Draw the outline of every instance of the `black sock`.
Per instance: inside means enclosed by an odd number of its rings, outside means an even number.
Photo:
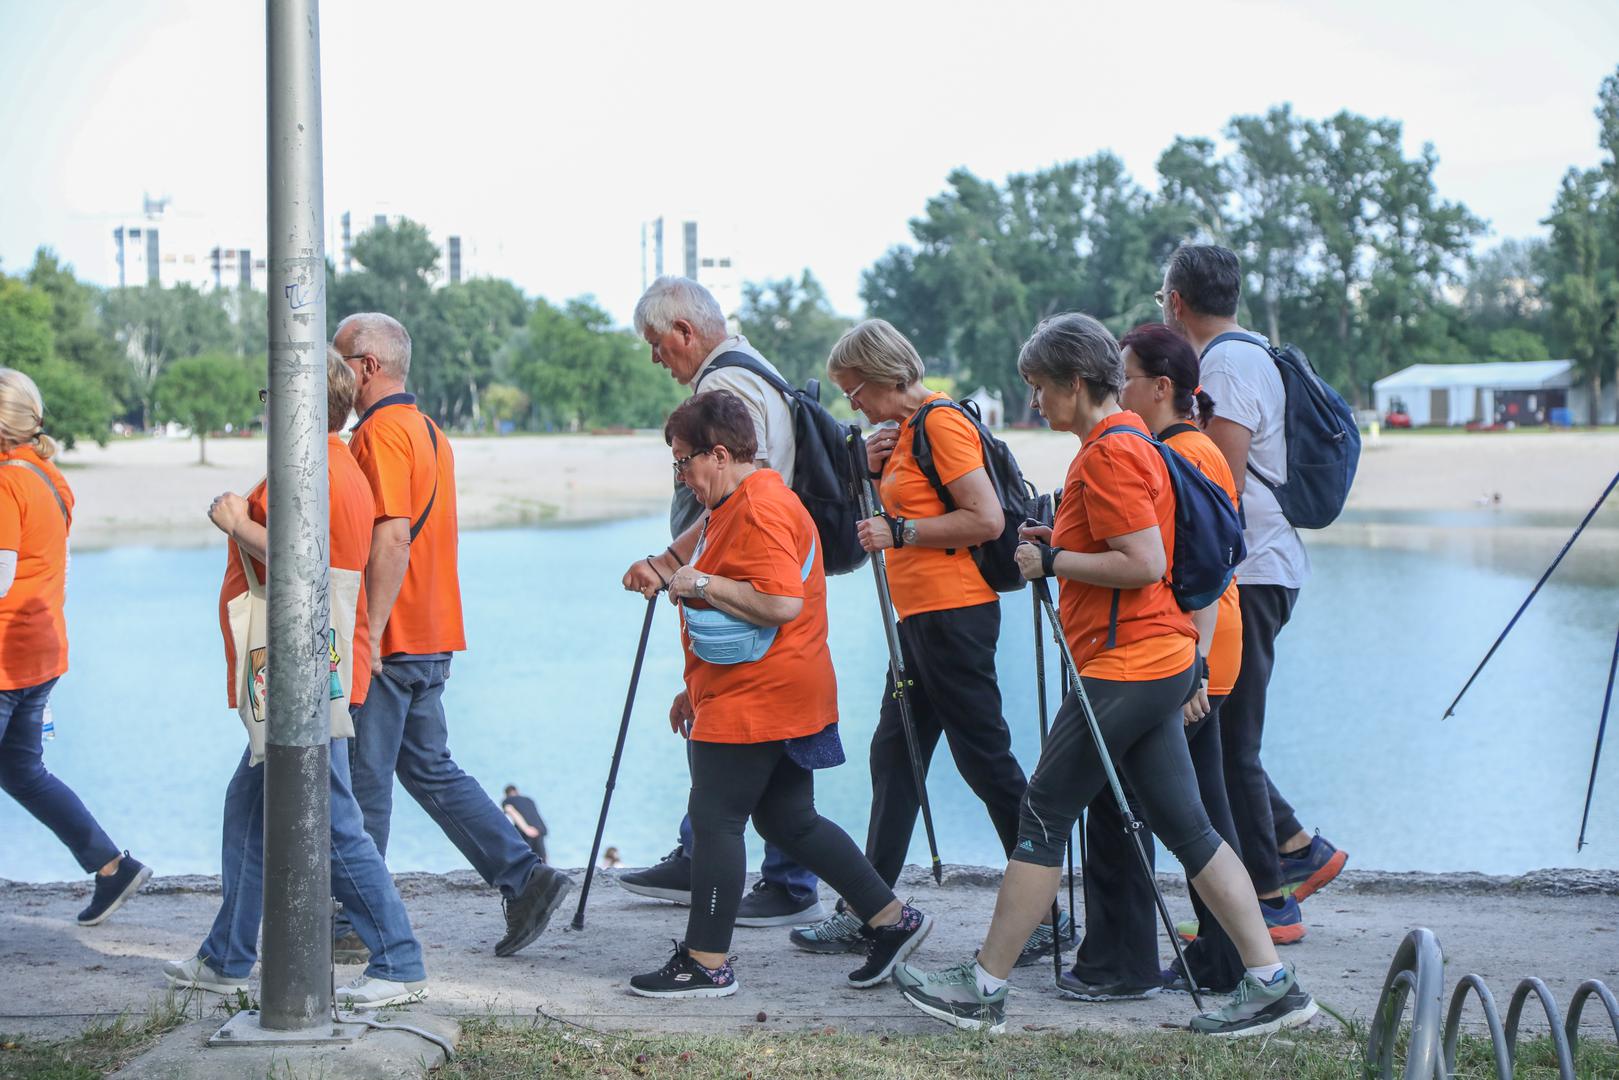
[[[1309,852],[1311,845],[1307,843],[1302,847],[1291,850],[1278,850],[1281,857],[1298,859],[1306,856]]]
[[[1286,897],[1278,897],[1274,898],[1260,898],[1260,902],[1274,911],[1278,911],[1283,910],[1286,906]]]

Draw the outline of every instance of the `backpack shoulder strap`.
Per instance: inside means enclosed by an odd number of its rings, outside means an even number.
[[[699,389],[702,381],[715,371],[724,368],[739,367],[758,376],[791,401],[795,394],[794,388],[783,378],[763,365],[755,358],[739,350],[731,350],[715,358],[698,378],[693,388],[694,393]]]
[[[1170,426],[1158,434],[1159,441],[1167,443],[1173,437],[1189,432],[1195,432],[1201,430],[1195,425],[1188,422],[1182,422]]]
[[[942,407],[951,408],[958,412],[967,412],[957,403],[947,399],[939,399],[925,403],[906,424],[913,430],[912,454],[923,474],[944,504],[947,512],[953,511],[957,508],[946,486],[942,483],[932,456],[931,447],[926,434],[926,419],[935,408]]]
[[[413,542],[424,528],[436,500],[436,493],[438,481],[437,465],[438,453],[438,440],[435,426],[430,419],[423,414],[423,418],[433,449],[434,455],[433,459],[434,479],[433,489],[427,504],[417,521],[412,524],[409,534],[409,539]]]
[[[0,464],[28,469],[43,481],[55,500],[66,524],[69,520],[69,514],[63,498],[48,474],[38,466],[28,461],[17,459],[7,459]]]
[[[1203,358],[1217,345],[1233,340],[1246,342],[1258,346],[1274,357],[1276,351],[1269,343],[1255,335],[1240,331],[1233,331],[1219,334],[1207,344],[1200,354],[1199,359]]]

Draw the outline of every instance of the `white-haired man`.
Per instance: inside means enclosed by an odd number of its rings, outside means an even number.
[[[377,849],[386,856],[395,776],[488,883],[499,887],[505,898],[507,933],[495,947],[496,956],[510,956],[540,936],[571,885],[567,877],[539,860],[476,780],[461,770],[450,756],[442,696],[454,652],[465,650],[457,566],[458,526],[453,453],[447,436],[416,407],[414,396],[404,391],[411,360],[411,340],[403,325],[383,313],[350,314],[339,326],[332,342],[357,376],[356,422],[350,446],[375,496],[376,519],[366,576],[373,680],[371,691],[354,722],[352,786]]]
[[[689,278],[666,276],[656,279],[639,300],[634,313],[634,326],[651,348],[651,359],[692,392],[725,389],[739,397],[753,418],[757,439],[757,465],[777,471],[788,484],[792,483],[796,449],[792,411],[783,395],[764,378],[746,367],[718,363],[722,357],[745,358],[778,375],[777,371],[742,335],[730,333],[723,311],[706,288]],[[768,844],[759,882],[739,906],[736,925],[754,927],[794,925],[819,919],[823,913],[818,896],[818,878]],[[693,557],[706,510],[677,478],[671,505],[672,542],[662,553],[635,561],[623,577],[624,588],[651,596]],[[679,845],[655,867],[619,875],[618,883],[631,893],[691,904],[690,817],[681,820]]]

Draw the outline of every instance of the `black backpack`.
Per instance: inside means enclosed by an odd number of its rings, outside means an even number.
[[[1242,523],[1228,494],[1189,460],[1147,433],[1132,427],[1122,425],[1106,428],[1099,437],[1125,432],[1152,444],[1167,467],[1176,505],[1174,547],[1168,583],[1180,609],[1187,612],[1198,611],[1217,601],[1229,585],[1246,554]],[[1108,641],[1111,648],[1116,625],[1119,591],[1115,589]]]
[[[1249,460],[1248,471],[1273,493],[1286,520],[1296,528],[1319,529],[1330,525],[1342,511],[1355,476],[1361,444],[1360,433],[1352,411],[1341,395],[1317,375],[1305,354],[1294,344],[1278,349],[1252,334],[1230,331],[1214,338],[1202,353],[1227,340],[1241,340],[1264,348],[1275,362],[1285,389],[1284,426],[1287,480],[1279,485],[1261,474]]]
[[[857,485],[866,481],[854,473],[854,457],[864,464],[864,450],[851,457],[847,430],[819,402],[819,380],[811,380],[802,391],[794,388],[779,375],[744,352],[729,351],[711,361],[703,376],[722,368],[739,367],[758,375],[784,396],[794,419],[795,461],[791,488],[804,504],[818,530],[825,574],[832,575],[851,572],[864,564],[869,556],[859,544],[856,527],[860,517]]]
[[[912,455],[949,513],[957,508],[948,488],[941,482],[926,434],[925,417],[936,407],[951,408],[965,416],[976,429],[981,443],[985,468],[1005,516],[1005,527],[999,537],[968,549],[986,583],[999,593],[1021,590],[1026,582],[1015,561],[1015,550],[1019,543],[1018,528],[1027,520],[1036,516],[1035,492],[1024,477],[1010,448],[990,432],[983,422],[976,403],[938,400],[923,405],[909,422],[913,432]]]

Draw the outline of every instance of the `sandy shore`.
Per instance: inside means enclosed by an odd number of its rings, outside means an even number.
[[[1384,540],[1404,529],[1471,527],[1540,531],[1562,538],[1596,498],[1619,466],[1619,432],[1467,435],[1387,434],[1365,449],[1346,521],[1319,536],[1355,543],[1369,523],[1384,527]],[[580,435],[456,439],[455,446],[461,522],[464,528],[573,523],[665,512],[669,495],[668,449],[656,434]],[[195,440],[139,439],[82,447],[62,457],[77,498],[74,534],[77,551],[130,544],[209,544],[219,540],[204,514],[211,499],[223,490],[246,491],[265,472],[266,442],[261,438],[211,440],[208,466],[198,466]],[[1005,434],[1029,478],[1043,490],[1058,485],[1077,444],[1070,435],[1015,430]],[[1619,525],[1619,499],[1599,519],[1604,525]]]

